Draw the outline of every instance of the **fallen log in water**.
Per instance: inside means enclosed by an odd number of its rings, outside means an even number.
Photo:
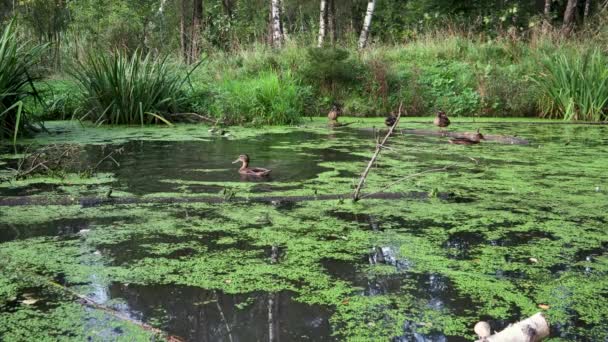
[[[502,331],[492,335],[490,327],[487,322],[481,322],[477,323],[474,329],[476,334],[481,338],[476,342],[538,342],[549,336],[550,332],[549,325],[542,313],[538,313],[515,324],[509,326]]]
[[[84,207],[90,207],[108,205],[149,204],[167,204],[190,203],[222,203],[226,202],[237,203],[247,203],[251,202],[275,204],[321,200],[341,200],[349,198],[352,194],[326,194],[328,195],[304,196],[271,196],[249,197],[233,197],[228,200],[218,196],[214,197],[210,196],[204,197],[114,197],[110,198],[102,197],[86,197],[78,198],[63,196],[65,197],[26,196],[4,197],[0,197],[0,207],[47,205],[58,205],[62,206],[77,205]],[[403,198],[424,199],[428,198],[428,193],[424,192],[390,193],[383,192],[366,195],[365,198],[371,199],[399,199]],[[442,193],[437,196],[444,199],[453,198],[452,194],[446,193]]]
[[[475,133],[465,132],[455,132],[432,130],[405,129],[404,129],[399,132],[405,134],[421,135],[430,136],[448,137],[453,138],[468,138]],[[512,136],[495,135],[491,135],[483,134],[485,141],[489,141],[507,144],[524,145],[528,145],[529,141],[523,138]]]

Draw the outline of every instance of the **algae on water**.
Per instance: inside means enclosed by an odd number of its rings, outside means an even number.
[[[472,326],[480,319],[491,320],[494,330],[544,309],[552,324],[554,340],[602,340],[608,338],[608,236],[606,232],[608,192],[602,190],[608,181],[608,148],[603,142],[608,129],[598,126],[527,125],[466,122],[453,129],[522,136],[532,141],[527,146],[486,143],[474,147],[450,146],[443,137],[395,135],[368,178],[363,192],[375,192],[408,175],[450,165],[446,172],[427,173],[393,184],[388,191],[407,195],[395,200],[366,199],[355,204],[347,199],[290,203],[281,202],[163,203],[134,205],[2,207],[0,217],[0,300],[0,335],[4,340],[110,338],[146,341],[151,335],[127,323],[117,321],[49,289],[42,279],[59,281],[82,294],[174,334],[193,339],[199,328],[170,318],[179,316],[173,300],[153,300],[162,290],[196,304],[191,310],[202,310],[210,320],[232,307],[252,315],[268,310],[260,304],[274,298],[303,314],[284,322],[286,331],[317,332],[316,339],[372,340],[455,337],[473,338]],[[125,144],[125,154],[117,157],[120,167],[105,164],[94,179],[29,179],[21,183],[2,183],[0,196],[102,196],[112,187],[116,196],[182,198],[204,195],[219,196],[226,188],[239,197],[348,194],[374,149],[374,137],[368,119],[352,128],[332,131],[314,122],[303,128],[280,127],[254,131],[236,127],[230,139],[209,136],[204,127],[180,125],[174,137],[170,128],[114,128],[108,131],[90,128],[40,137],[38,144],[55,143],[78,138],[94,161],[103,144]],[[249,153],[257,166],[273,167],[273,179],[255,182],[241,179],[230,163],[239,153]],[[26,293],[34,293],[41,302],[32,306],[22,303]],[[226,318],[234,334],[239,334],[239,322]],[[407,128],[429,128],[405,121]]]

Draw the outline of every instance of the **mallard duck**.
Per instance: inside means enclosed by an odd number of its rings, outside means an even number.
[[[233,162],[233,164],[240,162],[242,163],[241,168],[237,171],[243,175],[261,177],[268,176],[271,172],[271,170],[263,168],[249,168],[250,157],[246,154],[241,154],[238,159]]]
[[[471,135],[464,137],[453,138],[448,141],[453,144],[465,145],[469,145],[478,144],[483,140],[486,138],[480,133],[479,129],[478,128],[477,132]]]
[[[328,114],[328,119],[331,121],[337,121],[338,117],[342,114],[342,109],[340,104],[336,103],[335,102],[332,106],[332,108]]]
[[[439,111],[436,116],[434,120],[434,125],[435,125],[441,128],[445,128],[449,126],[450,125],[450,121],[447,115],[444,111]]]
[[[395,123],[397,119],[397,117],[393,114],[391,113],[385,120],[385,125],[389,127],[392,127]]]

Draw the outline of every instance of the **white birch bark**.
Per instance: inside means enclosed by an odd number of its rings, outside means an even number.
[[[318,43],[317,45],[319,48],[323,46],[324,40],[326,35],[327,17],[327,1],[325,0],[321,0],[320,3],[320,11],[319,28]]]
[[[278,48],[282,46],[283,41],[283,37],[281,29],[280,6],[280,0],[271,0],[271,4],[272,26],[272,41],[273,47]]]
[[[549,18],[551,10],[551,6],[552,0],[545,0],[544,11],[544,16],[547,18]]]
[[[367,45],[372,19],[375,8],[376,0],[369,0],[363,26],[360,37],[358,46],[360,50],[361,49],[365,48]]]

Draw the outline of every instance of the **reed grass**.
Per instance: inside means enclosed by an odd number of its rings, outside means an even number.
[[[19,135],[32,127],[32,119],[28,108],[24,105],[24,101],[29,98],[39,98],[34,82],[37,78],[35,67],[46,49],[46,45],[38,45],[19,42],[13,28],[13,23],[9,23],[0,38],[0,139],[12,137],[14,143]]]
[[[571,50],[558,54],[544,55],[542,63],[543,70],[535,79],[542,91],[540,106],[542,110],[547,116],[561,118],[568,120],[600,121],[608,119],[605,109],[608,103],[608,58],[599,48],[591,48],[583,51]]]
[[[84,95],[85,101],[81,119],[90,118],[98,124],[143,124],[164,123],[169,124],[169,114],[179,111],[187,102],[186,95],[183,89],[187,76],[180,76],[179,72],[171,66],[166,58],[157,58],[136,52],[129,56],[122,52],[117,52],[113,54],[91,53],[81,62],[77,62],[72,72]]]

